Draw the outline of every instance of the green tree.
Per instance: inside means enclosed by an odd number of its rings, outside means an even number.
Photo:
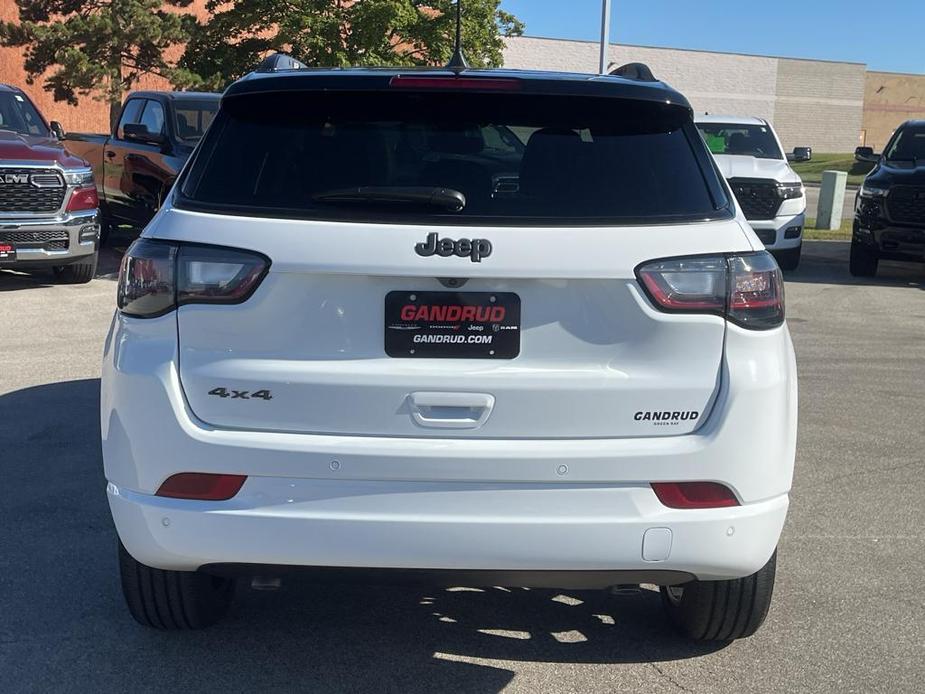
[[[117,118],[124,93],[132,88],[142,75],[160,75],[178,86],[194,86],[199,80],[195,75],[166,59],[165,51],[176,46],[184,46],[196,26],[196,19],[188,13],[166,10],[165,5],[181,8],[188,6],[192,0],[17,0],[20,22],[0,22],[0,45],[24,48],[24,65],[29,85],[41,80],[44,89],[53,93],[55,99],[77,105],[80,97],[88,96],[109,103],[111,121]]]
[[[210,0],[207,5],[211,17],[195,33],[180,64],[202,77],[207,86],[218,89],[248,72],[271,51],[284,51],[311,66],[436,65],[447,63],[452,53],[455,33],[455,0]],[[502,61],[503,37],[521,35],[524,26],[515,16],[499,8],[500,0],[466,0],[463,4],[463,48],[469,63],[476,67],[498,66]]]

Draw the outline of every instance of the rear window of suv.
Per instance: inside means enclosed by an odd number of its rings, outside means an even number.
[[[656,223],[730,216],[728,201],[716,171],[686,109],[658,103],[599,98],[471,93],[401,92],[285,92],[226,98],[181,186],[177,206],[220,213],[321,219],[466,224]],[[449,209],[417,194],[434,190],[458,197],[462,209]]]

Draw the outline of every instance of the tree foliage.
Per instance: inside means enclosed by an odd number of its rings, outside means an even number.
[[[77,106],[81,96],[109,102],[111,118],[116,117],[124,95],[146,74],[163,76],[177,88],[221,88],[250,70],[271,51],[284,51],[312,66],[437,65],[446,63],[453,51],[455,28],[455,0],[208,0],[208,17],[200,24],[192,14],[183,11],[193,0],[17,0],[20,22],[0,22],[0,45],[22,48],[28,84],[39,82],[57,99]],[[463,47],[468,61],[476,68],[501,64],[504,37],[522,34],[523,24],[511,14],[499,8],[500,0],[466,0],[463,4]],[[171,61],[168,56],[182,53],[182,57]]]
[[[230,0],[210,0],[207,6],[211,18],[194,33],[181,64],[188,70],[199,75],[210,88],[220,88],[251,70],[260,59],[272,51],[284,51],[311,66],[437,65],[447,62],[453,51],[455,28],[455,0]],[[497,66],[502,62],[503,37],[522,34],[523,26],[513,15],[501,9],[499,0],[466,0],[463,4],[463,48],[469,63],[477,67]]]
[[[181,8],[188,6],[191,0],[68,0],[17,0],[20,22],[0,22],[0,45],[22,47],[28,84],[41,80],[43,88],[53,93],[55,99],[77,105],[81,95],[109,102],[111,114],[117,112],[124,93],[132,88],[143,74],[160,75],[179,87],[199,82],[195,75],[171,63],[164,55],[168,49],[186,44],[196,26],[196,19],[190,14],[165,9],[165,5]]]

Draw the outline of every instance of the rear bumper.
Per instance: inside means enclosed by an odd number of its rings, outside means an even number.
[[[99,214],[97,209],[66,214],[56,218],[22,220],[0,219],[0,242],[12,243],[16,248],[16,260],[12,262],[0,262],[3,267],[18,267],[23,268],[65,265],[93,254],[97,251],[100,231]]]
[[[119,534],[131,554],[145,564],[180,570],[194,570],[208,564],[241,564],[509,572],[519,573],[542,572],[586,573],[651,572],[650,580],[659,581],[657,571],[676,583],[681,573],[703,579],[736,577],[753,573],[769,559],[786,518],[787,495],[734,508],[684,511],[662,507],[649,487],[631,485],[510,484],[353,481],[251,477],[233,500],[219,503],[168,499],[122,490],[109,483],[109,501]]]
[[[799,247],[802,242],[803,230],[805,223],[805,217],[804,213],[792,215],[781,215],[769,220],[748,220],[748,222],[767,250],[776,251]]]
[[[101,400],[103,455],[112,512],[122,543],[139,561],[158,568],[191,570],[210,564],[230,564],[517,571],[674,571],[702,578],[727,578],[751,574],[766,562],[776,545],[786,513],[796,442],[796,374],[792,347],[786,327],[761,333],[728,326],[721,384],[712,409],[695,434],[617,439],[456,439],[297,434],[219,429],[202,423],[189,411],[177,372],[176,315],[141,321],[116,315],[105,347]],[[733,489],[743,505],[734,508],[677,511],[661,506],[649,485],[651,481],[718,480]],[[237,496],[221,503],[157,498],[154,493],[167,476],[184,471],[242,474],[249,478]],[[665,557],[647,561],[642,555],[645,533],[654,530],[656,547],[670,546]]]

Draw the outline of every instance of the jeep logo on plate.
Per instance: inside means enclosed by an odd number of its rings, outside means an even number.
[[[454,255],[461,257],[469,257],[472,262],[481,262],[482,257],[489,257],[492,252],[492,244],[486,239],[470,239],[462,238],[458,240],[447,238],[439,239],[437,232],[428,233],[426,240],[415,245],[415,252],[419,255],[425,257],[436,255],[447,257]]]

